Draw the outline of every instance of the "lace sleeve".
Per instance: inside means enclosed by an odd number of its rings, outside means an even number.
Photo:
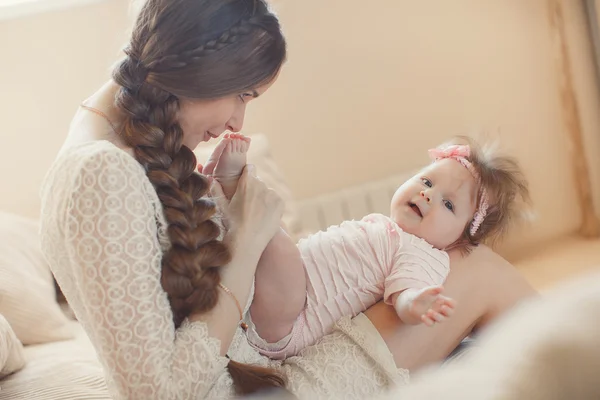
[[[63,183],[55,178],[54,187],[63,187],[61,196],[65,208],[57,206],[49,211],[59,215],[55,229],[47,228],[46,247],[50,255],[49,260],[57,278],[77,316],[85,328],[105,369],[108,385],[114,399],[174,399],[203,398],[220,375],[224,373],[227,359],[219,356],[220,341],[208,336],[206,323],[185,321],[179,329],[175,330],[167,297],[160,284],[161,250],[157,214],[158,200],[140,165],[127,154],[115,148],[82,157],[73,165],[62,165],[61,169],[69,169]]]

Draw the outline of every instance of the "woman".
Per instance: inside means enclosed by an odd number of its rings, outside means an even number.
[[[407,368],[416,368],[428,362],[443,359],[467,333],[532,291],[519,276],[485,248],[454,264],[447,290],[464,305],[450,323],[425,331],[402,326],[381,304],[352,319],[340,320],[337,331],[299,356],[279,364],[262,358],[249,345],[239,323],[252,296],[254,273],[262,251],[279,226],[282,209],[281,199],[262,184],[251,167],[246,168],[231,203],[224,202],[215,183],[213,197],[219,201],[227,229],[224,239],[215,220],[215,204],[206,198],[210,182],[194,171],[196,161],[191,149],[227,130],[236,132],[242,129],[246,104],[263,94],[275,82],[286,55],[286,46],[277,20],[262,0],[147,0],[138,18],[124,59],[114,68],[113,79],[83,103],[73,120],[68,137],[43,185],[42,244],[56,279],[94,345],[106,373],[108,386],[115,399],[157,399],[224,398],[284,386],[301,398],[366,398],[407,379]]]

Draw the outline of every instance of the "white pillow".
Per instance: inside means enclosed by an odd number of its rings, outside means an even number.
[[[299,216],[292,193],[278,165],[272,156],[270,146],[266,135],[262,134],[249,135],[252,141],[248,153],[248,164],[254,164],[257,168],[257,174],[265,183],[269,187],[275,191],[281,196],[285,203],[285,207],[282,221],[285,225],[288,233],[293,238],[297,240],[305,234],[300,230]],[[218,141],[208,143],[202,143],[194,152],[200,164],[205,164],[207,160],[212,153]]]
[[[25,345],[36,344],[73,338],[72,332],[68,326],[68,320],[61,310],[57,301],[53,278],[41,250],[37,223],[32,220],[8,213],[0,212],[0,312],[10,324],[18,339]]]
[[[22,343],[18,339],[7,320],[0,314],[0,379],[5,377],[23,368],[25,364],[25,360]]]

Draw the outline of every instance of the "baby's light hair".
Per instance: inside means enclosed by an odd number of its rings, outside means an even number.
[[[513,224],[525,220],[530,213],[531,198],[530,197],[528,183],[516,159],[507,155],[502,154],[497,143],[487,142],[482,146],[472,138],[465,136],[457,136],[449,142],[442,144],[438,149],[444,149],[452,145],[469,145],[471,154],[466,158],[472,165],[479,176],[479,186],[477,196],[477,210],[481,205],[482,193],[485,188],[488,204],[488,208],[484,218],[475,233],[471,234],[472,220],[467,224],[461,237],[452,247],[458,247],[468,252],[480,243],[488,244],[492,246],[501,240]]]

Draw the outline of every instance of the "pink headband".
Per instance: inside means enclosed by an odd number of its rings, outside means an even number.
[[[431,158],[435,161],[447,158],[451,158],[461,163],[472,175],[480,185],[480,178],[478,173],[473,166],[471,162],[466,158],[470,156],[470,147],[467,145],[452,145],[442,149],[431,149],[428,151]],[[488,206],[489,208],[487,193],[484,187],[482,190],[478,209],[475,214],[470,229],[470,235],[472,236],[476,233],[487,214]]]

